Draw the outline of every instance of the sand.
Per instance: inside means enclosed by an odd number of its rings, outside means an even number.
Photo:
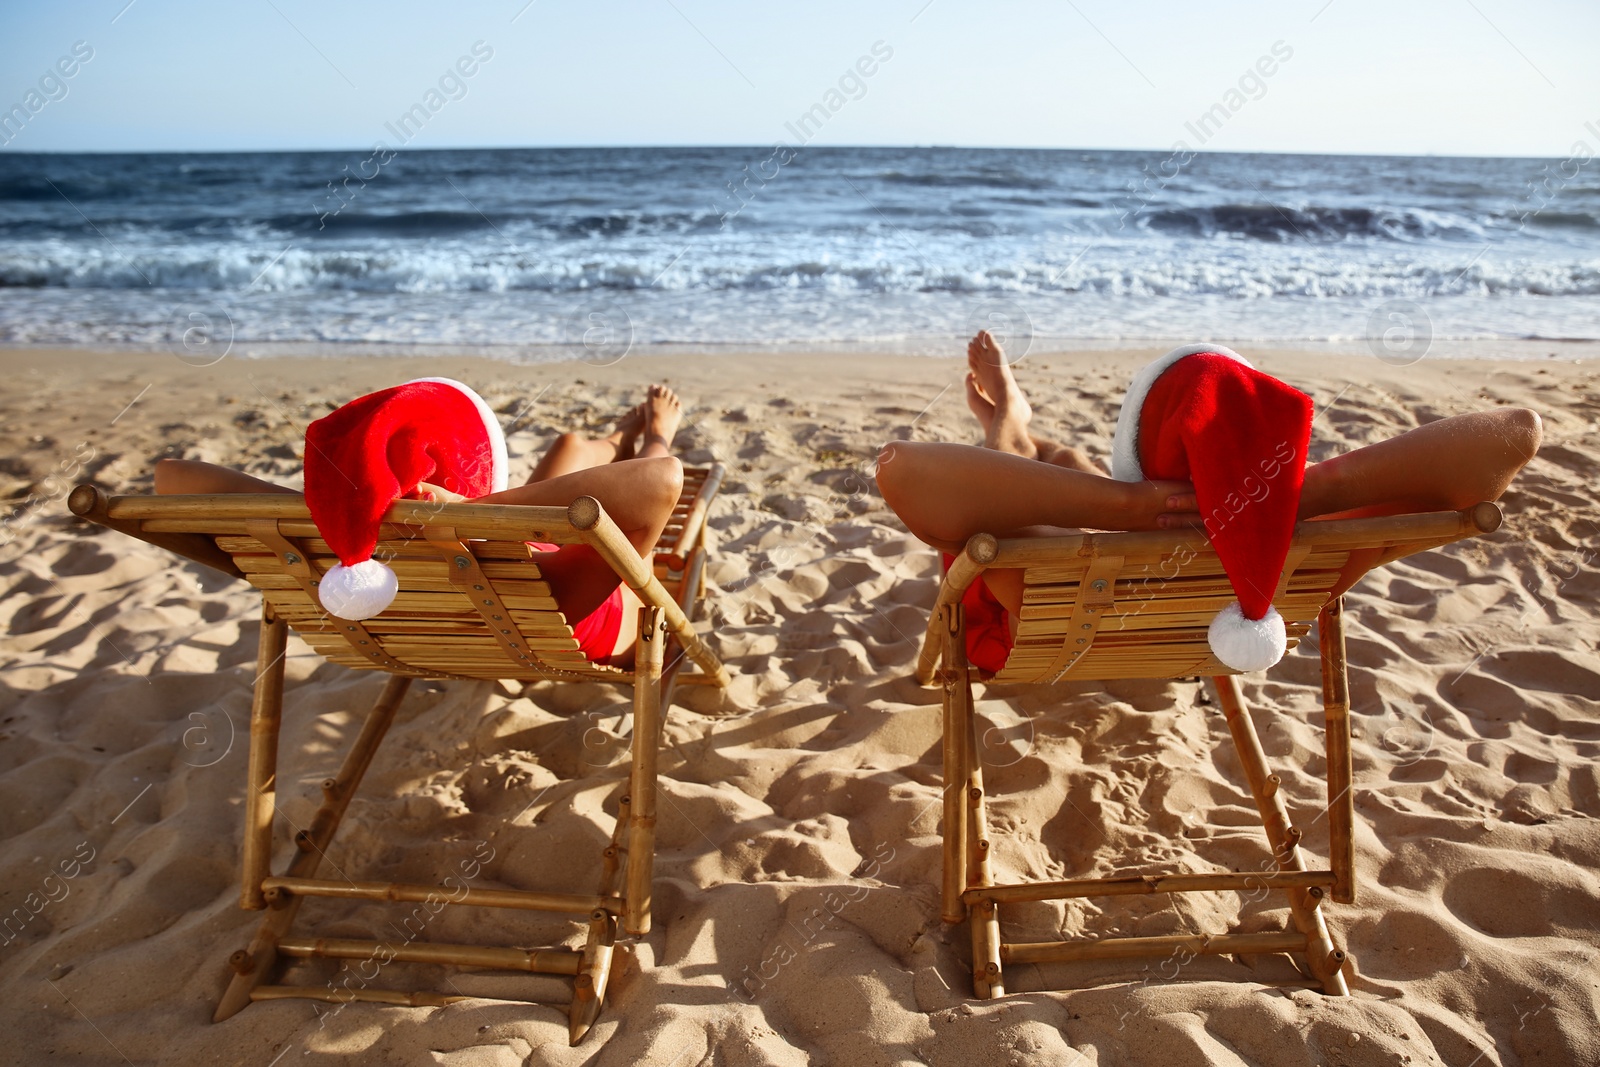
[[[1580,1064],[1600,1062],[1600,669],[1595,516],[1600,363],[1427,360],[1405,369],[1331,352],[1249,353],[1317,399],[1314,459],[1453,413],[1524,403],[1545,416],[1546,447],[1506,496],[1502,531],[1373,573],[1348,597],[1360,898],[1328,913],[1356,962],[1352,997],[1338,1000],[1271,984],[1293,975],[1285,957],[1011,968],[1012,996],[986,1003],[970,998],[967,934],[938,920],[938,696],[908,679],[936,584],[937,560],[885,509],[866,472],[884,439],[975,440],[954,360],[869,355],[631,356],[614,365],[514,365],[477,359],[237,359],[194,368],[167,354],[0,352],[0,487],[11,503],[0,560],[0,915],[25,914],[0,943],[0,1014],[9,1018],[4,1059],[14,1063],[469,1064]],[[229,953],[245,944],[258,917],[237,908],[240,811],[259,602],[245,586],[65,515],[64,490],[86,476],[115,491],[147,491],[152,458],[182,454],[292,479],[304,424],[346,398],[423,373],[454,375],[480,389],[510,429],[515,475],[557,431],[602,428],[653,379],[673,383],[689,406],[678,448],[689,462],[724,461],[730,475],[712,514],[711,642],[736,675],[728,692],[686,691],[666,730],[654,932],[622,946],[609,1004],[586,1042],[568,1049],[564,1009],[476,999],[441,1009],[260,1003],[220,1026],[209,1022]],[[566,858],[610,831],[601,808],[622,771],[629,723],[623,689],[459,683],[415,685],[329,860],[352,877],[432,881],[489,855],[478,885],[590,887],[594,872]],[[1259,863],[1266,851],[1219,712],[1194,682],[1128,682],[980,693],[1000,877],[1060,877]],[[382,677],[326,665],[292,639],[279,797],[285,819],[304,820]],[[1318,817],[1322,746],[1316,645],[1309,641],[1271,673],[1243,680],[1267,750],[1313,854],[1327,847]],[[1017,907],[1013,937],[1265,929],[1285,919],[1276,903],[1205,894]],[[1123,387],[1148,352],[1030,355],[1019,368],[1043,431],[1104,454]],[[563,983],[391,965],[375,985],[566,998]],[[533,943],[544,927],[502,913],[444,911],[426,937]],[[318,901],[325,933],[355,935],[389,913]]]

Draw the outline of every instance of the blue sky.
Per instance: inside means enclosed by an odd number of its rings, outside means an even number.
[[[661,144],[768,144],[786,138],[785,125],[821,102],[878,42],[893,55],[845,84],[849,96],[814,143],[1165,149],[1180,139],[1199,147],[1188,127],[1208,112],[1207,150],[1566,156],[1579,138],[1599,145],[1600,70],[1589,53],[1600,38],[1600,6],[1589,0],[1284,0],[1200,5],[1172,0],[932,1],[759,4],[729,0],[465,0],[455,3],[330,3],[311,0],[67,0],[48,4],[6,4],[0,20],[0,107],[37,106],[3,151],[353,149],[386,139],[385,126],[415,105],[441,102],[411,147]],[[78,41],[94,52],[68,79],[52,72]],[[481,64],[470,55],[476,41],[493,54]],[[448,74],[463,56],[471,77]]]

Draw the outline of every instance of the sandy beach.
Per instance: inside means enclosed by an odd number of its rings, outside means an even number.
[[[1409,368],[1330,350],[1243,352],[1315,398],[1314,460],[1456,413],[1525,404],[1545,417],[1545,447],[1505,496],[1502,530],[1371,573],[1347,599],[1356,780],[1358,903],[1327,910],[1356,967],[1348,1000],[1275,985],[1295,976],[1287,957],[1013,968],[1013,995],[982,1003],[970,997],[968,933],[938,920],[939,696],[909,678],[938,578],[938,559],[883,506],[869,471],[885,439],[976,441],[956,360],[867,354],[631,355],[613,364],[513,364],[478,358],[238,358],[195,367],[166,352],[0,351],[0,488],[8,515],[0,539],[0,986],[10,1062],[33,1064],[662,1064],[963,1064],[1488,1065],[1600,1063],[1600,567],[1596,558],[1600,393],[1596,346],[1560,345],[1558,360],[1461,360],[1442,343]],[[260,598],[248,586],[67,515],[65,492],[86,478],[113,492],[147,492],[156,456],[204,458],[296,485],[305,424],[358,394],[425,374],[465,380],[500,414],[518,481],[556,432],[607,429],[651,380],[671,383],[688,412],[675,444],[686,463],[724,462],[729,476],[709,520],[716,545],[702,627],[735,676],[729,691],[680,690],[663,750],[654,932],[622,944],[607,1006],[584,1043],[568,1048],[564,982],[391,964],[379,985],[551,998],[554,1008],[475,999],[439,1009],[271,1002],[211,1025],[229,954],[244,945],[258,918],[237,908],[240,817]],[[623,772],[628,692],[603,686],[415,684],[328,858],[351,877],[434,882],[477,855],[486,885],[589,887],[595,874],[559,858],[610,833],[601,806]],[[978,709],[992,729],[986,759],[1000,879],[1096,876],[1166,865],[1202,871],[1267,855],[1218,707],[1188,681],[1063,684],[1035,691],[983,690]],[[307,815],[383,678],[326,664],[291,637],[278,801],[287,819]],[[1310,852],[1323,856],[1321,686],[1313,640],[1272,671],[1242,679],[1264,742]],[[1041,432],[1105,456],[1124,387],[1151,350],[1031,354],[1017,367]],[[1216,894],[1019,907],[1016,931],[1048,938],[1281,927],[1287,908]],[[503,913],[445,911],[427,936],[515,945],[541,928]],[[304,913],[336,936],[384,922],[377,908],[324,901]]]

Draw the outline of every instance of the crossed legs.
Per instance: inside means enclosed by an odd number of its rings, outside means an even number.
[[[480,499],[484,503],[564,506],[584,495],[596,499],[642,557],[649,557],[681,494],[683,481],[681,462],[670,454],[670,446],[682,417],[681,400],[664,385],[651,385],[645,401],[625,415],[612,435],[592,440],[573,433],[560,435],[541,459],[526,484]],[[540,569],[569,620],[583,619],[616,591],[620,579],[591,548],[576,544],[541,556]],[[626,657],[636,639],[638,600],[623,587],[624,616],[615,655]]]
[[[1200,520],[1191,485],[1179,482],[1115,482],[1082,450],[1036,436],[1030,428],[1032,410],[992,336],[980,331],[968,346],[967,402],[984,431],[984,447],[940,443],[892,442],[881,451],[877,480],[884,497],[914,535],[946,552],[959,552],[968,538],[982,531],[1005,537],[1050,533],[1086,527],[1105,529],[1158,529],[1192,524]],[[1446,418],[1306,468],[1299,518],[1393,514],[1410,511],[1455,510],[1498,498],[1539,447],[1542,432],[1539,416],[1527,408],[1504,408]],[[1020,607],[1020,573],[997,569],[986,572],[985,583],[1015,617]]]

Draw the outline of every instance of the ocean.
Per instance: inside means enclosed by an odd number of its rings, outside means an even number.
[[[925,148],[730,148],[722,147],[207,154],[69,155],[0,154],[0,344],[197,347],[252,353],[325,350],[335,342],[359,351],[480,350],[515,359],[608,358],[639,347],[845,349],[956,354],[959,339],[983,325],[1031,347],[1195,341],[1390,343],[1396,330],[1429,338],[1581,340],[1600,338],[1600,162],[1568,160]]]

